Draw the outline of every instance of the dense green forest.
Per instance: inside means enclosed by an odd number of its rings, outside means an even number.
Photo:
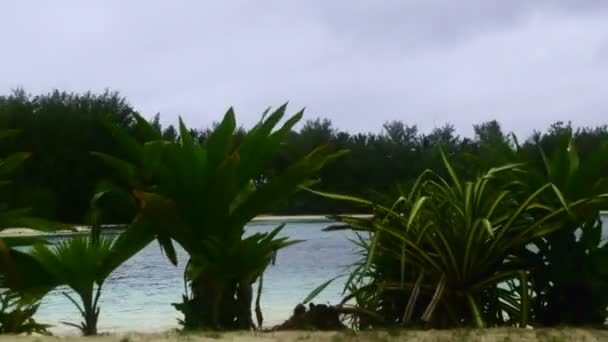
[[[80,311],[82,323],[64,322],[87,335],[97,335],[101,287],[112,272],[156,239],[169,262],[177,266],[176,244],[188,254],[182,302],[171,304],[185,317],[179,322],[184,329],[262,329],[264,321],[260,303],[264,273],[278,251],[301,241],[278,235],[285,224],[270,231],[248,235],[245,228],[256,216],[267,213],[300,214],[333,214],[334,224],[324,230],[353,230],[360,255],[347,274],[333,276],[303,300],[309,302],[335,279],[346,277],[342,302],[334,306],[298,306],[286,324],[299,323],[298,329],[315,327],[321,312],[334,312],[332,329],[345,328],[339,317],[356,329],[392,327],[445,328],[465,327],[587,325],[605,326],[608,315],[608,246],[603,238],[600,211],[608,209],[608,127],[578,128],[559,122],[521,141],[492,121],[475,125],[473,138],[459,137],[450,124],[425,134],[399,121],[386,123],[380,133],[352,134],[335,129],[329,120],[315,119],[298,126],[303,112],[286,116],[286,104],[265,113],[255,127],[238,129],[236,114],[230,108],[212,128],[191,129],[180,119],[178,126],[161,127],[159,114],[150,121],[138,113],[118,93],[72,94],[57,92],[35,97],[19,91],[0,99],[0,171],[3,203],[0,207],[0,228],[27,227],[43,230],[75,229],[63,223],[90,223],[89,236],[76,235],[53,244],[39,238],[7,237],[0,239],[0,333],[31,332],[46,333],[46,327],[32,319],[43,297],[59,286],[68,286],[74,293],[63,293]],[[105,236],[100,229],[103,222],[128,223],[116,237]],[[347,215],[359,211],[372,212],[370,216]],[[18,248],[34,244],[28,251]]]
[[[121,150],[101,123],[103,117],[108,117],[119,126],[137,137],[138,133],[132,114],[136,111],[125,98],[114,92],[76,94],[57,91],[37,96],[29,95],[23,90],[17,90],[8,95],[0,97],[0,129],[18,129],[19,134],[0,143],[0,153],[4,155],[20,151],[30,152],[31,156],[15,175],[13,184],[6,190],[10,205],[16,207],[31,206],[35,215],[64,222],[81,223],[87,221],[91,198],[99,181],[110,177],[108,170],[89,152],[94,151],[121,156]],[[378,132],[352,133],[337,129],[328,119],[319,118],[306,121],[299,129],[291,131],[279,155],[268,168],[268,176],[305,155],[318,146],[328,144],[335,150],[347,149],[351,152],[322,169],[320,182],[315,188],[325,191],[350,194],[378,200],[381,193],[391,193],[397,182],[411,182],[425,169],[442,170],[442,162],[437,150],[440,145],[446,154],[455,156],[454,167],[466,174],[475,174],[478,170],[475,156],[482,156],[485,161],[492,160],[491,146],[497,146],[503,143],[520,144],[531,160],[543,164],[537,142],[548,155],[558,147],[561,136],[572,135],[583,160],[597,147],[608,142],[608,126],[576,128],[567,123],[557,122],[543,131],[537,131],[531,136],[518,141],[495,121],[484,122],[474,126],[475,137],[461,137],[449,123],[430,132],[420,132],[415,125],[398,121],[386,122]],[[362,209],[348,202],[326,200],[307,193],[299,193],[274,212],[282,214],[321,214],[356,212]],[[179,133],[175,126],[161,127],[158,113],[152,120],[152,125],[161,131],[166,140],[175,140]],[[210,127],[191,131],[196,140],[205,141],[210,131]],[[132,213],[128,210],[116,212],[110,221],[127,221]],[[217,113],[217,120],[223,113]]]

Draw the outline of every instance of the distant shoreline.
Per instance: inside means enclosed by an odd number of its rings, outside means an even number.
[[[330,222],[333,221],[327,217],[333,215],[327,215],[261,215],[254,218],[251,222]],[[353,217],[364,218],[371,217],[371,215],[363,214],[339,214],[342,216],[349,216]]]
[[[256,217],[252,220],[250,222],[254,224],[269,224],[292,223],[307,223],[333,222],[328,217],[333,215],[328,214],[326,215],[261,215]],[[27,228],[11,228],[0,231],[0,238],[5,237],[35,237],[48,236],[55,237],[79,234],[84,234],[89,232],[88,227],[83,225],[74,225],[75,231],[65,231],[43,232]],[[365,214],[338,214],[342,216],[348,216],[360,218],[369,218],[373,215]],[[103,225],[103,229],[120,229],[126,225],[117,224]],[[600,215],[608,220],[608,210],[600,210]]]
[[[43,232],[28,228],[10,228],[0,231],[0,238],[5,237],[41,237],[45,236],[56,237],[80,234],[84,234],[89,232],[89,227],[82,225],[74,225],[75,231],[64,230],[66,231]],[[250,223],[261,224],[300,223],[304,223],[308,222],[312,223],[319,222],[332,222],[332,220],[328,218],[329,215],[261,215],[254,218]],[[101,228],[108,229],[120,229],[126,225],[114,224],[112,225],[105,225]],[[361,218],[371,217],[371,215],[359,214],[341,214],[344,215]]]

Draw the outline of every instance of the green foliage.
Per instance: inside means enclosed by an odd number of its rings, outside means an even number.
[[[7,228],[22,227],[33,228],[39,230],[47,230],[68,229],[68,227],[63,225],[29,216],[30,210],[25,208],[15,209],[10,207],[3,197],[0,201],[0,231]],[[21,166],[25,160],[29,158],[30,154],[23,152],[17,152],[0,159],[0,190],[3,190],[13,182],[6,177],[11,176],[15,170]],[[0,140],[16,136],[18,132],[14,130],[0,130]],[[6,247],[0,239],[0,246]]]
[[[488,165],[503,162],[524,163],[522,170],[513,177],[521,186],[520,198],[543,184],[552,183],[554,192],[541,195],[543,203],[554,207],[593,198],[567,210],[560,218],[560,229],[549,235],[534,241],[531,247],[523,248],[517,253],[531,268],[531,290],[534,295],[531,304],[533,321],[538,324],[549,325],[565,324],[572,325],[604,324],[608,316],[608,280],[604,266],[608,261],[607,247],[602,238],[602,223],[599,211],[607,208],[608,181],[606,173],[608,169],[608,145],[605,138],[605,128],[593,131],[585,130],[574,133],[572,127],[558,123],[553,125],[547,135],[538,135],[525,146],[514,144],[488,144],[484,146],[484,152],[476,157],[476,163]],[[583,147],[583,152],[579,152],[579,145]],[[596,144],[592,149],[590,143]]]
[[[80,223],[89,222],[88,201],[96,191],[97,180],[114,178],[92,158],[89,151],[98,151],[125,159],[123,148],[103,127],[100,118],[106,116],[140,142],[149,141],[145,132],[138,131],[132,115],[135,111],[124,98],[113,92],[75,94],[57,91],[36,96],[28,95],[22,89],[5,96],[0,96],[0,129],[21,130],[21,134],[0,141],[0,154],[28,151],[32,154],[27,163],[17,170],[14,184],[5,198],[14,207],[31,207],[34,215],[63,222]],[[356,133],[339,130],[327,119],[308,120],[300,129],[292,129],[286,136],[278,152],[267,165],[267,175],[278,172],[323,144],[331,146],[336,150],[349,149],[351,153],[323,168],[319,173],[324,182],[317,188],[322,191],[345,193],[385,202],[385,195],[392,194],[396,183],[410,185],[423,170],[432,169],[442,173],[442,161],[435,149],[440,145],[448,155],[454,154],[457,158],[452,161],[460,173],[471,177],[488,167],[476,168],[463,156],[467,154],[480,156],[489,161],[497,157],[489,147],[496,147],[511,139],[495,120],[475,125],[475,137],[470,139],[458,135],[451,124],[436,128],[429,132],[420,132],[416,126],[400,121],[388,122],[381,127],[382,131]],[[582,159],[608,141],[608,130],[606,126],[579,129],[557,122],[544,132],[536,132],[531,138],[522,140],[522,152],[532,164],[542,165],[542,160],[537,152],[537,141],[550,156],[558,144],[560,133],[573,134]],[[363,210],[359,206],[343,201],[333,201],[301,192],[270,210],[279,214],[329,214],[357,212]],[[112,205],[113,211],[103,216],[106,222],[119,223],[131,221],[136,209],[130,206]],[[179,128],[172,125],[161,127],[159,114],[150,125],[156,130],[162,131],[162,139],[176,143],[179,138]],[[206,142],[213,128],[188,129],[193,139],[200,143]],[[234,135],[235,145],[245,136],[245,131],[237,128]],[[505,162],[491,164],[500,165]]]
[[[63,293],[79,310],[83,317],[83,321],[80,325],[64,323],[79,328],[86,335],[97,335],[97,322],[100,310],[98,304],[103,282],[113,269],[105,267],[112,254],[113,242],[111,238],[102,238],[96,241],[88,237],[76,236],[61,241],[57,244],[52,246],[40,244],[34,246],[31,255],[40,267],[39,275],[44,277],[49,284],[48,288],[53,288],[60,285],[66,285],[76,293],[80,299],[81,305],[68,293]]]
[[[63,222],[82,223],[89,208],[88,203],[92,195],[97,180],[104,177],[98,165],[88,152],[93,150],[108,152],[117,150],[116,146],[99,121],[102,116],[109,116],[119,125],[127,129],[132,126],[131,115],[134,111],[125,100],[115,93],[107,92],[99,94],[86,93],[78,94],[56,91],[46,94],[35,96],[28,95],[22,90],[16,90],[9,96],[0,96],[0,129],[18,130],[20,134],[0,141],[0,154],[5,155],[26,151],[30,156],[27,161],[15,174],[14,183],[5,197],[12,207],[30,207],[34,215]],[[122,219],[129,218],[129,212],[115,218]]]
[[[30,272],[35,270],[28,268],[28,264],[21,264],[17,262],[21,257],[13,258],[11,247],[27,246],[40,240],[33,238],[9,238],[0,239],[0,334],[19,334],[23,333],[30,334],[34,333],[43,334],[48,334],[47,325],[37,323],[33,318],[39,306],[38,302],[39,296],[26,296],[22,293],[11,290],[11,286],[19,285],[23,279],[23,270]],[[13,209],[2,199],[0,206],[0,231],[9,228],[25,227],[43,231],[62,229],[69,229],[67,226],[30,216],[28,209]],[[0,160],[0,176],[3,180],[0,185],[4,188],[12,182],[5,178],[11,174],[31,155],[28,153],[16,152]],[[1,130],[0,139],[13,138],[19,133],[15,130]]]
[[[0,294],[0,334],[37,334],[48,335],[50,334],[47,329],[50,326],[43,324],[37,323],[33,318],[40,305],[35,302],[33,303],[21,297],[17,294],[11,291],[3,290]]]
[[[50,276],[59,282],[67,285],[80,295],[90,291],[94,283],[101,285],[107,276],[112,270],[104,267],[104,261],[108,259],[111,253],[113,241],[112,238],[104,237],[96,242],[86,236],[79,235],[64,239],[53,245],[39,244],[34,246],[31,254],[46,271]]]
[[[10,250],[10,257],[18,269],[28,271],[19,273],[7,285],[14,291],[30,298],[41,298],[53,289],[62,285],[68,286],[78,296],[79,302],[69,293],[63,292],[64,296],[77,307],[82,316],[83,320],[79,325],[67,322],[63,323],[80,329],[84,335],[97,335],[97,323],[100,311],[98,303],[104,281],[119,266],[140,250],[141,245],[129,243],[129,231],[125,231],[116,238],[101,236],[95,238],[88,236],[75,236],[64,239],[56,244],[37,243],[30,251]]]
[[[255,234],[245,237],[244,226],[257,215],[268,211],[287,200],[302,187],[316,183],[315,177],[326,163],[344,154],[344,150],[333,154],[329,147],[323,146],[288,164],[279,173],[267,173],[269,167],[295,124],[300,120],[302,113],[297,113],[278,127],[287,106],[282,106],[273,112],[267,111],[260,122],[244,134],[237,130],[233,111],[229,110],[222,121],[202,138],[196,139],[180,120],[179,139],[172,141],[164,140],[159,130],[137,115],[137,129],[145,138],[145,143],[140,143],[125,131],[108,121],[104,123],[123,151],[124,158],[102,153],[93,153],[110,168],[123,189],[132,195],[140,209],[129,230],[132,243],[146,244],[156,238],[172,263],[177,263],[172,240],[181,245],[189,255],[185,278],[190,286],[191,294],[186,294],[182,303],[175,306],[187,316],[183,321],[187,328],[240,328],[245,329],[254,328],[251,311],[252,285],[262,274],[278,250],[298,242],[277,236],[283,227],[279,226],[271,232]]]
[[[336,219],[348,224],[351,229],[370,233],[370,239],[361,238],[356,242],[364,248],[364,260],[357,264],[346,286],[350,294],[345,300],[355,298],[363,309],[381,312],[384,320],[375,324],[406,324],[419,319],[432,327],[451,327],[465,325],[483,326],[504,324],[525,326],[529,321],[531,295],[528,278],[529,265],[515,254],[528,248],[530,244],[559,230],[567,213],[580,210],[597,202],[600,197],[592,196],[571,201],[564,200],[557,188],[550,183],[529,189],[518,181],[523,164],[509,164],[491,169],[470,180],[460,177],[443,153],[446,178],[430,170],[423,173],[409,190],[390,207],[374,205],[374,219],[359,219],[341,216]],[[341,196],[343,200],[362,201]],[[363,327],[372,322],[358,322]],[[556,198],[546,203],[545,198]],[[335,194],[324,196],[336,198]]]
[[[395,323],[406,324],[425,318],[434,326],[458,324],[516,324],[528,320],[534,324],[604,324],[608,302],[608,248],[601,238],[600,209],[605,209],[608,190],[608,127],[578,129],[560,122],[522,142],[504,133],[496,121],[477,124],[473,140],[458,136],[449,124],[425,134],[397,120],[384,124],[384,132],[352,134],[335,129],[327,118],[308,121],[298,130],[293,129],[301,112],[280,125],[286,107],[270,112],[249,132],[237,127],[232,110],[211,129],[191,130],[182,123],[162,129],[158,114],[151,124],[141,117],[117,93],[83,94],[54,93],[32,97],[21,90],[0,98],[0,150],[0,178],[11,175],[12,182],[0,181],[0,229],[26,226],[48,231],[68,227],[36,218],[42,216],[69,222],[94,222],[90,242],[90,249],[101,239],[99,224],[110,221],[134,221],[112,246],[110,255],[95,265],[95,272],[109,272],[156,238],[171,261],[177,263],[173,241],[183,246],[190,255],[185,279],[191,288],[178,308],[187,312],[184,322],[191,327],[233,328],[253,326],[250,312],[251,284],[260,278],[276,251],[294,242],[277,236],[280,230],[245,238],[243,226],[259,213],[338,213],[374,210],[374,221],[339,218],[361,232],[356,241],[366,253],[347,282],[348,298],[356,302],[360,312],[381,312],[383,323],[372,315],[358,317],[360,326]],[[25,239],[2,239],[0,245],[2,286],[29,291],[37,297],[66,279],[38,276],[51,274],[34,258],[9,247],[33,242]],[[310,186],[318,175],[324,181],[312,192],[298,192],[301,186]],[[528,219],[529,228],[540,222],[535,234],[522,233]],[[481,287],[475,285],[493,276],[495,281]],[[487,203],[498,203],[491,216]],[[349,193],[355,197],[337,196],[328,193]],[[64,261],[68,266],[74,256],[66,256]],[[505,288],[494,286],[505,279]],[[355,201],[356,196],[374,199]],[[352,151],[341,157],[341,149]],[[530,316],[522,314],[529,305]],[[440,145],[446,156],[437,152]]]
[[[527,177],[522,177],[521,182],[531,188],[540,182],[550,182],[555,185],[557,197],[542,199],[546,203],[552,205],[576,202],[593,196],[594,200],[570,209],[560,222],[560,230],[534,242],[535,248],[522,250],[519,255],[533,265],[532,280],[532,289],[536,295],[532,304],[534,320],[545,325],[567,324],[572,325],[603,325],[608,317],[608,271],[604,265],[608,264],[608,248],[602,239],[602,223],[599,210],[608,208],[608,179],[602,174],[608,165],[608,144],[600,145],[582,161],[569,133],[560,137],[558,146],[549,158],[539,146],[539,152],[543,159],[543,168],[528,168]]]

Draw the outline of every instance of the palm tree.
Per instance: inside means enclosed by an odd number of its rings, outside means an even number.
[[[97,335],[97,323],[100,311],[98,303],[103,283],[111,270],[104,267],[104,262],[110,257],[112,250],[112,239],[105,237],[96,242],[88,237],[77,236],[60,241],[57,245],[51,246],[41,244],[35,245],[31,254],[44,270],[49,282],[68,286],[80,297],[81,305],[66,292],[62,292],[78,309],[84,319],[79,325],[65,322],[63,323],[80,328],[84,335]]]
[[[109,236],[99,236],[95,238],[81,235],[67,238],[54,245],[46,243],[37,243],[31,250],[26,252],[15,250],[10,251],[11,257],[19,269],[26,269],[28,272],[20,272],[19,276],[10,284],[11,289],[28,297],[41,298],[56,287],[64,285],[70,288],[78,297],[79,301],[67,292],[62,293],[77,307],[83,319],[80,324],[61,322],[67,325],[79,328],[84,335],[97,335],[97,324],[100,312],[99,301],[103,285],[108,276],[119,266],[139,251],[144,245],[130,241],[131,232],[127,230],[117,237]]]
[[[140,143],[111,123],[106,124],[124,151],[124,159],[99,153],[95,154],[113,169],[123,188],[133,195],[139,206],[139,213],[132,223],[133,237],[133,241],[147,242],[155,238],[159,241],[168,257],[176,264],[173,240],[182,246],[189,256],[185,277],[191,291],[184,296],[184,302],[175,306],[185,314],[185,327],[236,329],[249,329],[254,327],[251,310],[252,298],[252,284],[259,279],[277,251],[296,242],[278,236],[281,226],[271,232],[256,234],[245,238],[245,225],[256,216],[266,212],[285,201],[302,187],[313,184],[315,175],[328,162],[342,155],[344,151],[333,153],[329,147],[321,147],[271,176],[266,170],[292,128],[302,118],[302,111],[291,117],[280,128],[275,127],[285,114],[285,104],[272,113],[266,111],[261,121],[238,140],[235,135],[236,123],[233,111],[229,110],[221,121],[203,142],[196,141],[180,119],[180,139],[176,142],[163,141],[160,133],[141,117],[136,117],[138,133],[146,138],[146,143]]]

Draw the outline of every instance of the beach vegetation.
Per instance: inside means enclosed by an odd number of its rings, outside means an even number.
[[[350,301],[362,309],[381,314],[382,320],[360,314],[354,322],[360,328],[397,325],[448,328],[463,326],[518,326],[558,324],[596,324],[605,319],[607,304],[602,302],[603,294],[597,293],[598,301],[592,302],[590,294],[603,288],[604,278],[605,245],[601,240],[600,209],[606,209],[608,194],[598,170],[599,164],[606,162],[605,152],[600,149],[589,157],[589,167],[582,167],[571,139],[566,141],[550,160],[542,153],[544,169],[538,172],[525,158],[512,158],[521,155],[521,150],[510,149],[512,163],[495,166],[469,179],[460,175],[444,152],[440,152],[444,165],[443,176],[433,170],[424,171],[407,191],[402,191],[397,200],[386,205],[350,196],[311,191],[324,197],[348,201],[369,207],[375,213],[370,220],[339,215],[333,218],[345,224],[328,229],[350,229],[358,233],[356,242],[362,249],[362,260],[354,265],[346,283],[344,305]],[[581,314],[575,319],[568,309]],[[547,322],[547,314],[557,318]]]
[[[173,242],[179,244],[189,255],[184,278],[186,289],[182,302],[174,305],[185,315],[181,325],[190,329],[251,329],[261,325],[263,319],[261,309],[255,309],[258,324],[254,323],[252,309],[254,295],[252,284],[261,280],[265,269],[274,259],[279,250],[298,242],[280,236],[283,224],[269,232],[246,235],[244,226],[255,217],[286,201],[303,186],[310,186],[317,181],[317,174],[325,164],[343,155],[345,151],[333,151],[329,146],[321,146],[278,172],[268,173],[270,164],[294,126],[302,118],[302,112],[296,113],[278,127],[287,107],[283,105],[273,112],[266,111],[260,121],[243,136],[238,135],[234,112],[230,109],[219,124],[211,131],[203,142],[197,141],[181,120],[177,141],[165,141],[160,132],[141,117],[136,117],[138,124],[136,129],[147,138],[145,142],[139,142],[118,126],[108,123],[107,127],[121,146],[124,157],[95,153],[114,173],[118,186],[130,193],[138,204],[139,210],[128,231],[136,240],[148,242],[156,238],[172,263],[177,263]]]

